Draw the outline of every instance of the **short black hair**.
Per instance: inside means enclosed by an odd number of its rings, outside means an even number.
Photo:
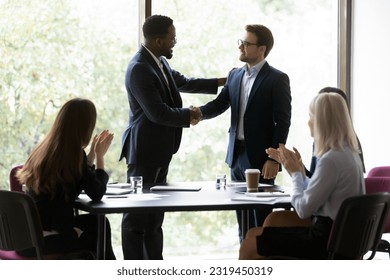
[[[160,15],[153,15],[147,18],[146,18],[145,22],[143,25],[143,33],[144,37],[146,40],[157,37],[162,37],[167,35],[168,33],[168,28],[173,25],[173,20],[170,18],[166,16]]]
[[[327,86],[327,87],[322,88],[319,92],[320,95],[322,93],[333,92],[337,93],[342,96],[348,106],[348,103],[349,105],[348,100],[346,93],[341,89],[340,88]]]

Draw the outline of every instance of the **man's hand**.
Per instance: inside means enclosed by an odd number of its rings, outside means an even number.
[[[191,106],[189,107],[190,111],[190,123],[191,125],[195,125],[198,124],[202,117],[202,113],[199,107],[195,107]]]
[[[218,87],[223,86],[224,86],[227,80],[227,78],[225,77],[221,78],[219,78],[217,79],[218,83]]]
[[[262,174],[264,179],[271,179],[275,178],[279,170],[279,164],[275,161],[271,160],[267,160],[263,166],[262,170]]]

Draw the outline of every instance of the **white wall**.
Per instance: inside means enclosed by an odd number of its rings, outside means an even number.
[[[390,135],[390,33],[389,29],[390,25],[390,18],[388,14],[390,10],[390,0],[355,0],[353,3],[352,48],[352,110],[355,128],[356,132],[360,139],[363,149],[366,167],[366,172],[375,166],[386,165],[390,165],[390,153],[389,149]]]

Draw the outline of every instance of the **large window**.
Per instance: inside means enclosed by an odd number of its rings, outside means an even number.
[[[40,0],[0,0],[0,113],[1,117],[0,136],[0,188],[9,189],[8,176],[11,166],[23,163],[33,147],[47,132],[60,106],[67,100],[76,96],[85,97],[93,100],[97,108],[98,116],[96,132],[107,128],[115,133],[115,138],[106,159],[106,166],[113,180],[126,181],[126,167],[123,162],[118,163],[121,135],[127,123],[128,113],[127,97],[124,88],[124,73],[130,56],[137,50],[138,40],[138,11],[137,2],[133,0],[97,0],[69,1],[55,0],[50,1]],[[120,256],[120,215],[110,215],[113,226],[113,242]]]
[[[109,153],[107,165],[114,180],[126,180],[125,166],[118,164],[118,158],[121,134],[127,122],[128,114],[127,98],[124,89],[124,72],[129,58],[137,49],[138,30],[137,3],[133,0],[98,0],[68,1],[54,0],[49,2],[42,0],[0,0],[0,52],[1,56],[0,69],[0,112],[3,124],[0,128],[2,143],[0,147],[0,179],[0,186],[7,189],[9,168],[13,165],[23,163],[34,145],[39,141],[46,132],[59,108],[64,102],[72,97],[79,96],[89,98],[95,102],[98,113],[97,131],[107,128],[115,132],[115,140]]]
[[[173,18],[177,34],[178,42],[174,50],[174,56],[170,62],[171,66],[188,76],[207,77],[226,76],[230,69],[244,65],[238,59],[237,39],[241,38],[245,32],[244,26],[249,23],[258,23],[266,25],[272,30],[275,40],[274,47],[267,59],[269,64],[289,74],[293,101],[293,112],[292,123],[287,145],[294,145],[301,151],[306,161],[310,161],[312,140],[307,127],[309,101],[324,86],[337,86],[337,12],[336,1],[288,1],[284,0],[272,1],[244,0],[238,5],[235,0],[197,1],[182,1],[153,1],[153,14],[166,14]],[[202,122],[197,126],[185,131],[183,145],[173,162],[190,162],[193,154],[197,154],[197,158],[203,155],[203,159],[196,167],[196,172],[191,175],[198,179],[213,179],[214,174],[209,171],[226,171],[224,162],[230,116],[228,110],[225,114],[215,119]],[[216,97],[204,95],[200,97],[183,94],[185,105],[201,105]],[[182,174],[187,174],[183,172],[171,172],[170,176],[174,179],[181,179]]]
[[[107,156],[106,165],[113,181],[126,181],[126,164],[118,161],[122,133],[128,122],[127,96],[124,87],[124,74],[128,61],[138,48],[138,1],[134,0],[51,0],[0,0],[0,113],[2,118],[0,156],[0,188],[8,189],[8,173],[11,166],[24,162],[31,149],[45,134],[60,106],[71,97],[80,96],[92,99],[96,104],[98,112],[97,131],[107,128],[115,133],[114,142]],[[177,31],[178,43],[174,49],[174,56],[170,63],[173,68],[188,76],[203,77],[225,77],[231,68],[243,66],[238,59],[237,39],[243,37],[245,24],[260,23],[269,27],[275,35],[275,45],[267,60],[273,66],[287,73],[290,78],[293,103],[293,118],[287,145],[298,147],[307,165],[310,161],[312,140],[307,129],[308,101],[323,87],[329,85],[335,86],[337,79],[337,0],[274,0],[218,0],[178,1],[160,0],[152,2],[153,13],[164,14],[173,18]],[[201,212],[197,213],[167,213],[164,225],[165,237],[164,252],[165,258],[208,256],[214,258],[222,255],[236,258],[238,247],[237,227],[234,212]],[[206,121],[184,131],[181,148],[172,161],[169,176],[169,181],[214,180],[216,173],[225,173],[229,176],[229,170],[224,162],[226,151],[230,116],[228,111],[216,119]],[[109,215],[113,230],[113,241],[117,257],[121,257],[120,223],[121,215]],[[184,106],[201,105],[215,97],[206,95],[194,96],[183,94]],[[276,180],[282,184],[289,184],[288,175],[281,173]]]
[[[309,166],[312,152],[312,139],[307,126],[309,102],[323,86],[337,86],[337,1],[283,0],[278,1],[244,0],[238,2],[233,0],[163,1],[152,2],[152,14],[162,14],[170,16],[174,20],[178,42],[174,49],[174,55],[170,62],[171,66],[185,75],[199,77],[207,77],[226,76],[231,68],[244,65],[238,59],[237,40],[245,34],[244,25],[251,23],[264,24],[272,30],[275,41],[274,47],[267,59],[270,64],[288,74],[290,78],[293,106],[292,123],[287,145],[296,147],[302,154],[305,163]],[[175,248],[175,254],[202,254],[224,252],[229,252],[232,257],[236,257],[238,248],[237,225],[234,212],[209,213],[167,213],[164,225],[168,246],[165,251]],[[229,110],[222,115],[214,119],[201,122],[197,126],[184,130],[181,148],[172,161],[169,177],[170,181],[191,180],[213,180],[216,173],[224,172],[229,175],[229,170],[225,162],[230,115]],[[182,94],[185,106],[193,105],[197,106],[215,98],[215,96]],[[204,219],[206,215],[215,224],[203,225],[201,234],[207,237],[212,246],[205,242],[199,244],[197,239],[200,233],[196,232],[197,227],[189,225]],[[184,249],[180,249],[175,240],[170,244],[170,235],[172,230],[186,232],[189,236]],[[289,176],[283,172],[278,175],[277,182],[284,185],[290,184]],[[186,227],[178,228],[174,225],[177,218],[188,222]],[[209,251],[218,247],[216,251]]]
[[[352,90],[353,94],[352,103],[352,112],[356,131],[361,142],[364,153],[366,167],[367,171],[376,166],[386,166],[390,165],[389,153],[387,148],[387,144],[390,137],[390,133],[389,126],[387,122],[390,118],[389,103],[390,105],[390,98],[388,82],[390,59],[388,48],[390,37],[385,27],[390,25],[390,20],[386,13],[390,8],[390,1],[382,0],[365,1],[359,0],[353,2],[353,14],[352,55],[353,59],[352,78]]]

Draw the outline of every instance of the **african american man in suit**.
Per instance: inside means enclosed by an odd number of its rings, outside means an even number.
[[[171,18],[160,15],[154,15],[146,19],[143,28],[145,42],[131,60],[128,65],[125,83],[130,109],[129,124],[122,136],[122,150],[120,158],[126,157],[128,181],[131,176],[143,176],[144,187],[165,184],[167,177],[169,164],[173,155],[178,151],[180,145],[183,127],[187,127],[198,122],[200,116],[198,112],[190,108],[182,108],[182,101],[179,91],[192,93],[199,92],[203,93],[216,94],[218,86],[222,86],[227,78],[213,79],[190,79],[171,69],[166,59],[173,58],[173,48],[176,43],[176,31]],[[144,211],[136,214],[124,213],[122,221],[122,246],[124,259],[162,259],[163,243],[162,225],[164,217],[164,212],[150,212]]]

